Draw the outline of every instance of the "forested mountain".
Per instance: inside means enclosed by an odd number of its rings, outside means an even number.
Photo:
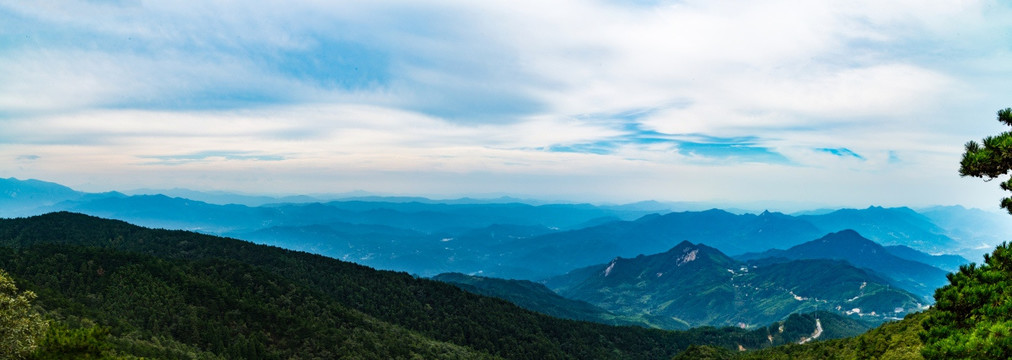
[[[785,345],[756,351],[741,352],[705,345],[691,347],[673,359],[677,360],[842,360],[865,359],[891,359],[914,360],[923,359],[921,352],[923,344],[919,336],[923,330],[921,323],[932,314],[932,309],[924,312],[910,314],[901,320],[884,324],[856,337]]]
[[[937,288],[945,284],[946,271],[918,262],[896,256],[882,246],[864,237],[852,230],[845,230],[783,250],[772,249],[762,253],[745,254],[736,258],[742,260],[771,259],[763,262],[778,261],[775,259],[832,259],[843,260],[857,267],[868,269],[889,279],[892,284],[919,295],[927,302]]]
[[[0,220],[0,265],[14,277],[20,287],[39,294],[37,302],[58,327],[75,334],[88,334],[98,348],[66,349],[55,343],[45,351],[92,351],[160,358],[267,358],[355,356],[365,358],[460,358],[483,357],[522,358],[592,358],[651,359],[671,357],[692,344],[709,344],[725,348],[756,348],[794,341],[815,329],[784,332],[779,328],[796,329],[798,325],[776,324],[751,330],[703,328],[682,332],[611,326],[553,318],[525,310],[505,301],[464,292],[452,285],[387,271],[380,271],[320,256],[189,232],[145,229],[125,223],[69,213],[55,213],[31,218]],[[826,314],[826,320],[854,333],[862,327]]]
[[[810,260],[748,264],[735,260],[708,246],[683,242],[664,253],[633,258],[618,258],[608,263],[580,269],[548,280],[545,285],[567,298],[585,301],[621,315],[646,318],[661,326],[672,328],[708,325],[740,325],[750,326],[780,320],[792,313],[826,310],[842,314],[860,315],[879,321],[921,308],[924,301],[910,293],[890,286],[887,280],[841,261],[825,260]]]
[[[985,257],[982,265],[966,265],[948,276],[949,284],[936,291],[936,305],[927,311],[908,315],[902,320],[885,324],[857,337],[808,343],[801,345],[794,344],[747,352],[738,352],[711,346],[693,346],[674,358],[681,360],[732,360],[771,359],[775,360],[878,359],[927,359],[932,360],[955,359],[1007,359],[1012,357],[1012,345],[1009,341],[1009,325],[1012,315],[1008,310],[1012,305],[1012,252],[1008,244],[1001,244]]]
[[[503,299],[529,310],[560,318],[594,322],[612,325],[636,325],[651,328],[650,323],[634,318],[618,316],[606,310],[583,301],[567,299],[557,294],[542,284],[524,280],[511,280],[467,275],[458,273],[443,273],[432,278],[434,280],[453,284],[469,292]]]

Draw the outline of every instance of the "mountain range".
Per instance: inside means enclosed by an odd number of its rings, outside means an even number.
[[[554,318],[523,309],[503,300],[467,293],[451,285],[394,272],[377,270],[321,256],[190,232],[148,229],[113,220],[63,212],[18,219],[0,219],[0,266],[22,287],[37,294],[36,306],[51,322],[53,328],[38,350],[54,358],[261,358],[265,359],[350,357],[367,359],[400,358],[462,358],[645,359],[670,358],[695,343],[729,349],[744,348],[754,349],[800,341],[817,333],[826,338],[852,336],[865,330],[868,325],[830,313],[796,314],[780,321],[751,328],[701,328],[678,332],[634,327],[620,327]]]
[[[578,204],[538,204],[485,202],[471,199],[436,201],[418,198],[363,198],[318,202],[273,203],[256,206],[233,204],[223,205],[163,195],[127,195],[115,192],[92,194],[75,191],[62,185],[35,180],[0,179],[0,210],[7,216],[23,216],[55,211],[72,211],[159,228],[188,230],[231,237],[325,255],[370,266],[428,276],[451,272],[518,279],[539,280],[578,268],[606,262],[614,258],[663,252],[683,241],[703,243],[729,255],[788,248],[839,230],[852,229],[883,245],[904,246],[934,255],[944,252],[974,253],[984,239],[934,224],[961,215],[958,207],[935,210],[931,219],[907,208],[846,209],[811,215],[793,216],[779,213],[735,214],[721,210],[664,212],[663,203],[649,202],[617,206]],[[949,257],[946,269],[967,261]],[[945,234],[962,235],[958,240]]]
[[[649,319],[660,327],[671,328],[735,325],[749,327],[780,320],[791,314],[821,310],[882,320],[899,317],[910,311],[922,309],[927,300],[891,285],[889,280],[843,261],[823,259],[745,263],[734,259],[711,247],[685,241],[663,253],[632,258],[617,258],[608,263],[579,269],[544,281],[547,286],[566,298],[584,301],[620,315]]]
[[[904,257],[909,257],[923,259],[931,256],[917,251],[890,250],[866,238],[852,230],[845,230],[824,236],[816,240],[797,245],[785,250],[772,249],[758,254],[744,254],[735,258],[743,261],[754,260],[765,263],[781,261],[805,259],[834,259],[843,260],[857,267],[869,270],[885,277],[894,285],[912,292],[927,300],[933,296],[935,289],[945,284],[947,271]]]
[[[957,207],[840,209],[793,215],[771,212],[737,214],[718,209],[670,212],[651,202],[623,205],[558,204],[410,198],[362,198],[322,201],[306,197],[245,199],[246,204],[221,204],[164,195],[127,195],[119,192],[86,193],[38,180],[0,179],[0,216],[30,218],[0,219],[0,269],[6,269],[18,285],[40,294],[37,306],[56,327],[45,350],[66,355],[65,340],[101,343],[98,351],[131,357],[170,358],[288,358],[295,354],[312,357],[356,354],[365,358],[669,358],[692,345],[726,349],[757,349],[789,343],[855,335],[873,325],[924,309],[950,270],[968,271],[968,260],[949,251],[973,255],[985,243],[999,238],[1003,227],[977,210]],[[170,230],[158,230],[67,212],[32,214],[68,210]],[[379,271],[346,261],[398,272]]]
[[[823,233],[836,232],[844,230],[854,230],[865,237],[883,245],[904,245],[931,253],[945,252],[959,247],[958,242],[946,235],[946,231],[937,225],[929,218],[907,207],[887,208],[872,206],[864,210],[850,209],[840,209],[827,214],[798,216],[799,219],[805,220],[818,227]]]

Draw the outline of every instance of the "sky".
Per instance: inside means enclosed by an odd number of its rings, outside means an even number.
[[[963,143],[1005,131],[994,112],[1012,105],[1012,9],[1008,1],[720,1],[606,0],[504,1],[422,0],[316,1],[26,1],[0,0],[0,176],[54,181],[86,192],[170,187],[258,194],[317,194],[362,191],[378,194],[426,196],[435,198],[513,196],[547,200],[623,203],[645,200],[858,207],[952,205],[996,209],[1003,194],[995,183],[957,176]]]

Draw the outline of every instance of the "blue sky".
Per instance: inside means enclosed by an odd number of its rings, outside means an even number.
[[[1012,7],[1004,1],[759,1],[746,3],[727,1],[297,1],[242,3],[227,1],[91,1],[0,1],[0,176],[49,180],[90,191],[175,187],[274,194],[339,193],[360,190],[382,194],[445,197],[508,195],[565,201],[624,202],[643,200],[796,203],[800,206],[838,206],[959,204],[992,209],[1002,194],[995,184],[957,177],[958,162],[964,142],[1003,131],[994,111],[1012,105]]]

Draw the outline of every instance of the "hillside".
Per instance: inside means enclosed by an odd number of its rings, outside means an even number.
[[[41,244],[21,248],[16,251],[0,251],[0,263],[26,287],[39,295],[37,302],[54,319],[90,318],[111,330],[107,346],[118,354],[167,359],[180,358],[285,359],[297,356],[325,358],[352,355],[375,359],[423,357],[428,358],[493,358],[488,355],[465,347],[431,339],[339,304],[333,298],[281,276],[235,261],[211,258],[195,261],[164,259],[146,255],[109,249],[63,245]]]
[[[287,354],[316,354],[321,357],[338,348],[366,358],[493,356],[508,358],[584,359],[589,358],[654,359],[671,357],[691,344],[708,344],[726,348],[771,346],[782,342],[768,342],[773,325],[752,330],[702,328],[681,333],[632,327],[617,327],[553,318],[525,310],[502,300],[475,295],[447,284],[387,271],[379,271],[325,257],[190,232],[146,229],[121,222],[68,213],[55,213],[29,218],[0,220],[0,267],[7,269],[23,289],[34,291],[47,316],[70,325],[87,318],[110,331],[110,348],[122,354],[177,354],[206,354],[205,358],[285,358]],[[389,353],[374,350],[390,346]],[[247,339],[234,346],[238,338]]]
[[[593,322],[612,325],[636,325],[650,327],[650,323],[627,317],[621,317],[586,302],[567,299],[550,290],[542,284],[524,280],[512,280],[466,275],[458,273],[446,273],[434,276],[433,280],[453,284],[466,291],[481,295],[494,297],[503,299],[526,309],[559,318]]]
[[[935,290],[945,284],[946,271],[918,262],[895,256],[889,250],[851,230],[845,230],[824,236],[818,239],[794,246],[786,250],[770,250],[757,254],[745,254],[737,258],[741,260],[774,259],[830,259],[843,260],[857,267],[871,270],[889,279],[897,286],[914,293],[929,301]]]
[[[790,344],[756,351],[740,352],[709,346],[693,346],[673,359],[678,360],[840,360],[863,359],[892,359],[915,360],[923,359],[921,352],[923,345],[919,335],[923,330],[921,323],[933,312],[929,311],[911,314],[901,320],[887,323],[860,335],[849,338],[810,342],[803,344]]]
[[[567,298],[585,301],[621,315],[642,317],[656,322],[659,326],[671,328],[711,325],[736,325],[753,326],[780,320],[793,313],[827,310],[840,314],[858,315],[880,321],[921,307],[922,302],[917,296],[890,286],[887,280],[841,261],[815,260],[776,262],[765,264],[748,264],[737,261],[708,246],[683,242],[665,253],[631,258],[617,258],[609,263],[575,270],[565,275],[548,279],[546,285]]]

